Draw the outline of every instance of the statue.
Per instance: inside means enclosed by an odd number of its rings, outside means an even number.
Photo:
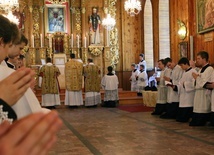
[[[100,33],[99,35],[101,21],[100,16],[96,13],[98,12],[98,8],[94,7],[92,9],[92,15],[89,16],[90,32],[90,43],[93,44],[100,44]]]

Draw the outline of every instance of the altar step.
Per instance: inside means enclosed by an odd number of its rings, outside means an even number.
[[[124,91],[121,89],[118,90],[119,98],[119,104],[122,105],[134,104],[138,104],[142,103],[143,105],[143,100],[142,96],[137,96],[137,93],[136,92],[128,91]],[[61,89],[60,92],[60,98],[61,102],[64,102],[65,96],[65,89]],[[37,89],[36,92],[36,96],[41,104],[41,89]],[[103,101],[104,97],[104,90],[99,91],[101,92],[101,98]],[[85,95],[83,91],[83,100],[85,97]]]

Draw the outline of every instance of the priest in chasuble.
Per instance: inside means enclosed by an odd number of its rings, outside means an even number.
[[[61,74],[60,73],[59,68],[52,64],[51,62],[51,58],[48,57],[46,61],[47,61],[47,64],[41,67],[39,74],[42,78],[42,106],[48,107],[51,108],[56,108],[53,106],[57,105],[60,105],[59,86],[57,77]]]
[[[93,63],[93,59],[90,59],[89,57],[88,62],[88,66],[87,64],[84,68],[85,84],[85,106],[97,106],[98,103],[101,103],[101,97],[100,93],[101,83],[100,70],[98,66]]]
[[[65,101],[65,105],[74,106],[78,106],[83,105],[82,90],[82,85],[83,67],[83,62],[79,59],[75,59],[75,54],[71,54],[70,57],[71,59],[66,63],[65,64],[65,78],[66,88]]]

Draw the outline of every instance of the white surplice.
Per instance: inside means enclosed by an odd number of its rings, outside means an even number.
[[[41,108],[40,104],[38,100],[35,95],[30,88],[28,88],[24,95],[12,106],[13,110],[16,112],[17,116],[18,120],[19,119],[27,115],[32,113],[46,111],[50,111],[47,109]],[[13,72],[16,71],[12,69],[2,65],[0,65],[0,80],[2,80],[8,76]]]
[[[195,91],[195,80],[192,75],[192,73],[196,73],[198,72],[194,69],[190,69],[183,73],[182,78],[180,80],[178,86],[177,84],[179,96],[179,107],[193,107]]]
[[[176,65],[171,71],[170,79],[172,80],[172,84],[174,85],[178,85],[179,84],[179,80],[181,79],[183,72],[183,71],[179,65]],[[172,87],[168,86],[167,93],[167,103],[178,102],[179,102],[179,99],[178,92],[177,92],[172,89]]]
[[[158,87],[157,96],[157,103],[160,104],[166,104],[167,100],[167,86],[165,84],[164,76],[169,77],[170,77],[171,69],[165,68],[165,69],[161,71],[160,75],[160,79]]]
[[[196,83],[195,90],[196,88],[194,100],[193,112],[198,113],[210,113],[211,111],[211,90],[210,90],[203,88],[204,85],[209,81],[210,81],[211,76],[213,72],[213,67],[209,66],[210,67],[207,67],[203,73],[199,73],[201,72],[201,68],[198,73],[199,75],[196,80]]]
[[[131,80],[131,91],[138,91],[137,81],[136,78],[139,74],[140,73],[139,70],[135,69],[136,70],[132,71],[132,74],[130,78]]]

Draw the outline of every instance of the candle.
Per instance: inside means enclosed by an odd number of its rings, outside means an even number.
[[[71,43],[71,48],[73,48],[73,34],[71,34],[71,40],[70,45]]]
[[[52,45],[52,38],[50,33],[49,35],[49,46],[51,49]]]
[[[190,60],[193,60],[193,49],[194,51],[193,46],[193,36],[190,36]]]
[[[77,35],[77,48],[79,48],[79,35]]]
[[[32,35],[32,46],[34,49],[34,35]]]
[[[84,46],[86,49],[86,36],[84,39]]]
[[[40,36],[41,48],[43,47],[43,41],[42,34],[40,34]]]

